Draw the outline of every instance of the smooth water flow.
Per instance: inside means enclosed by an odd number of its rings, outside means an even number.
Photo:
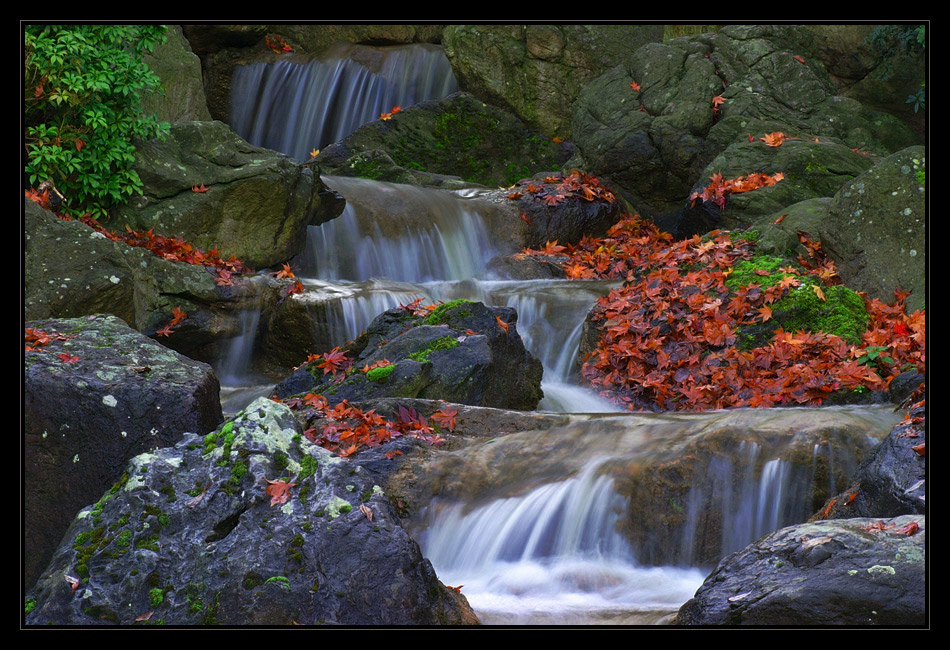
[[[705,576],[699,569],[639,566],[630,544],[615,530],[625,502],[614,492],[611,478],[597,474],[599,463],[594,461],[574,478],[541,486],[523,496],[496,500],[466,512],[460,503],[442,508],[433,503],[434,521],[419,541],[443,583],[464,585],[467,599],[486,624],[534,624],[548,622],[650,623],[673,611],[692,596]]]
[[[286,59],[270,63],[260,62],[238,67],[232,78],[231,127],[250,143],[279,151],[303,161],[310,158],[310,152],[343,139],[363,124],[377,119],[395,106],[406,107],[425,100],[441,98],[459,90],[451,68],[441,48],[433,45],[417,44],[390,48],[349,47],[335,50],[318,60],[302,61]],[[358,62],[350,56],[359,56],[364,62]]]

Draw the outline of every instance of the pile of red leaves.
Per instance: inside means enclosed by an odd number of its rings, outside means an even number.
[[[732,179],[723,179],[722,174],[717,173],[710,177],[711,182],[701,191],[693,192],[689,197],[692,206],[696,200],[701,198],[703,202],[711,201],[723,209],[727,194],[742,193],[774,185],[784,179],[784,174],[780,172],[770,175],[757,172]]]
[[[426,418],[411,407],[398,406],[394,419],[385,418],[373,410],[365,411],[349,405],[345,400],[331,407],[322,395],[309,393],[301,397],[293,397],[282,402],[293,410],[309,409],[307,416],[309,422],[319,421],[321,426],[311,426],[304,433],[308,440],[343,457],[351,456],[361,450],[378,446],[398,437],[409,436],[437,445],[444,440]],[[455,429],[457,408],[447,405],[429,416],[440,426],[450,431]]]
[[[132,230],[126,225],[126,233],[113,233],[102,226],[99,222],[87,215],[83,215],[79,221],[112,241],[122,242],[132,246],[145,248],[163,259],[208,267],[216,272],[215,282],[220,285],[232,285],[232,275],[251,271],[242,262],[233,256],[226,260],[221,258],[217,248],[205,252],[180,238],[157,235],[151,229],[144,233]],[[74,219],[67,216],[59,216],[61,220],[70,221]]]
[[[568,174],[558,173],[547,176],[541,181],[529,179],[518,181],[513,187],[514,191],[507,196],[511,200],[520,200],[526,193],[549,206],[554,206],[567,200],[577,198],[587,201],[602,200],[612,204],[615,200],[613,193],[601,185],[597,178],[576,170]]]
[[[584,239],[578,246],[564,248],[570,259],[563,265],[571,278],[625,279],[625,284],[600,300],[591,317],[601,330],[600,342],[584,364],[583,377],[604,396],[633,409],[697,410],[746,406],[817,405],[833,391],[863,387],[880,391],[908,364],[923,372],[925,365],[925,329],[923,313],[904,314],[904,293],[897,293],[897,302],[889,307],[877,300],[866,301],[871,321],[860,347],[849,345],[839,337],[820,332],[787,332],[778,327],[770,344],[744,353],[735,347],[736,331],[742,325],[768,321],[772,314],[769,306],[802,283],[796,278],[811,274],[816,280],[815,290],[840,282],[831,263],[821,255],[820,244],[805,239],[812,260],[801,268],[782,267],[780,282],[764,288],[752,283],[733,292],[724,285],[735,261],[752,257],[751,243],[714,230],[707,239],[696,237],[678,242],[637,217],[627,218],[615,225],[604,240]],[[894,363],[885,369],[859,362],[867,347],[884,346]]]

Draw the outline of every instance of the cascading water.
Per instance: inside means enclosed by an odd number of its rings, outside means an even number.
[[[668,504],[684,520],[675,538],[634,544],[628,527],[640,523],[621,514],[632,506],[603,469],[603,458],[588,460],[565,479],[539,479],[524,490],[492,500],[433,502],[417,535],[444,584],[460,584],[483,622],[552,624],[593,623],[653,623],[674,611],[693,594],[705,575],[695,545],[715,518],[716,548],[733,550],[807,512],[808,504],[796,495],[802,483],[814,480],[818,466],[831,463],[831,447],[816,443],[808,477],[750,441],[729,459],[713,454],[682,502]],[[329,349],[356,337],[378,313],[421,297],[428,303],[464,298],[517,309],[519,334],[545,367],[541,409],[575,413],[601,413],[600,420],[573,418],[581,422],[615,421],[628,436],[650,438],[637,417],[605,413],[620,410],[572,382],[583,320],[596,299],[608,291],[611,283],[561,280],[510,281],[491,277],[485,265],[500,250],[479,212],[477,196],[354,179],[323,179],[348,200],[345,214],[309,231],[306,252],[293,262],[306,291],[291,297],[306,304],[313,315],[315,334]],[[444,57],[436,48],[417,46],[380,55],[373,69],[333,55],[307,63],[277,62],[240,68],[234,77],[232,103],[234,129],[251,142],[306,160],[311,150],[335,141],[392,107],[446,95],[457,89]],[[571,433],[569,449],[578,441],[600,440],[593,432]],[[238,376],[243,362],[239,360],[223,372]],[[247,340],[240,337],[234,341],[236,357]]]
[[[633,624],[652,623],[690,598],[705,576],[699,569],[639,566],[628,542],[615,530],[625,502],[614,491],[611,478],[596,474],[600,463],[594,460],[577,476],[564,481],[543,485],[522,496],[495,500],[466,513],[463,505],[454,504],[440,510],[438,502],[429,507],[439,514],[419,541],[445,584],[464,584],[466,596],[486,624],[590,623]]]
[[[333,50],[321,58],[306,62],[284,60],[268,63],[260,62],[238,67],[232,79],[232,128],[250,143],[279,151],[301,160],[310,159],[310,151],[341,140],[363,124],[376,119],[396,106],[405,107],[425,100],[441,98],[459,89],[442,49],[433,45],[416,44],[379,49],[354,46]],[[373,69],[350,58],[355,54],[374,59]]]

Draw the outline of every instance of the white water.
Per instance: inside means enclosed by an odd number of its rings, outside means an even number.
[[[524,496],[496,500],[465,513],[464,505],[430,506],[437,513],[419,541],[444,584],[464,587],[464,594],[485,624],[594,623],[651,623],[662,615],[672,613],[696,591],[706,574],[695,568],[638,566],[633,549],[614,528],[624,508],[623,500],[614,493],[611,478],[597,475],[598,463],[594,462],[576,477],[538,487]]]

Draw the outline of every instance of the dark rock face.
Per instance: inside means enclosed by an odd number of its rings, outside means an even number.
[[[864,519],[839,519],[784,528],[723,559],[690,601],[683,605],[674,621],[678,625],[920,625],[926,622],[925,516],[907,515],[886,520]]]
[[[907,419],[898,424],[862,463],[855,473],[849,488],[829,501],[812,519],[832,519],[848,517],[894,517],[906,514],[926,515],[926,457],[923,452],[926,441],[926,418],[925,406],[921,404],[910,410]]]
[[[131,198],[128,204],[114,209],[114,218],[121,224],[128,223],[133,229],[182,238],[204,250],[218,248],[224,258],[235,256],[251,268],[263,268],[283,262],[303,250],[306,226],[337,215],[342,206],[312,171],[285,155],[249,144],[220,122],[176,122],[165,141],[154,139],[137,145],[135,169],[144,183],[143,195]],[[207,192],[192,192],[195,185],[205,185]]]
[[[197,625],[289,625],[293,624],[400,625],[469,624],[478,623],[463,596],[443,586],[413,540],[402,530],[385,494],[361,468],[307,442],[288,407],[261,398],[217,431],[203,437],[187,434],[178,445],[135,457],[115,486],[92,507],[84,509],[74,521],[46,572],[28,596],[35,604],[26,624],[134,624],[137,618],[152,612],[142,624]],[[72,590],[63,575],[79,579],[78,587]]]
[[[405,397],[442,400],[462,404],[524,410],[533,410],[543,395],[540,388],[542,364],[526,350],[516,330],[516,312],[510,307],[488,307],[480,303],[462,300],[446,303],[427,315],[415,315],[412,310],[397,308],[386,311],[372,322],[365,334],[345,348],[353,360],[350,372],[327,375],[313,363],[299,369],[276,387],[276,395],[281,398],[305,391],[323,394],[332,404],[346,399],[353,402],[382,397]],[[360,371],[384,360],[391,362],[392,370]]]
[[[138,453],[176,443],[186,431],[206,433],[222,421],[218,381],[209,366],[186,358],[133,330],[115,316],[99,315],[80,318],[26,322],[28,327],[67,337],[26,353],[24,395],[24,442],[26,583],[31,586],[45,566],[62,535],[81,507],[95,500],[118,479],[129,459]]]

